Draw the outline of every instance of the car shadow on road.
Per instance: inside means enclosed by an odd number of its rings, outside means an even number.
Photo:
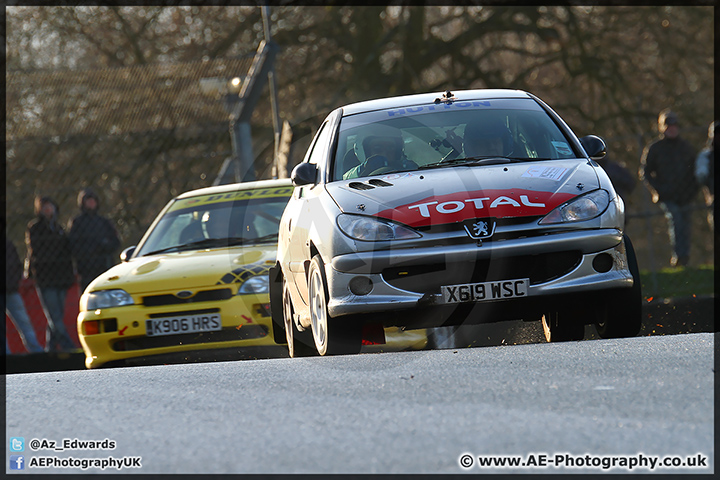
[[[643,323],[639,336],[669,335],[718,331],[714,319],[714,296],[668,299],[658,299],[644,300],[643,311]],[[519,320],[494,324],[474,325],[463,325],[457,329],[455,348],[486,346],[514,345],[546,342],[540,321],[526,322]],[[586,325],[584,340],[599,339],[594,325]]]
[[[714,296],[671,299],[653,299],[643,304],[643,325],[638,336],[669,335],[718,331],[714,319]],[[494,324],[476,325],[462,325],[457,330],[454,345],[445,348],[457,348],[545,343],[542,327],[540,321],[526,322],[519,320]],[[137,365],[160,365],[222,361],[252,360],[271,358],[288,358],[286,346],[268,347],[269,348],[210,350],[188,353],[184,352],[160,357],[148,358],[133,363]],[[84,369],[84,354],[79,351],[75,353],[51,354],[10,355],[6,357],[5,374],[34,372]],[[599,338],[593,325],[586,325],[584,340]]]

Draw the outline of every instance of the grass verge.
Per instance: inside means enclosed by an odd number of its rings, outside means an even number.
[[[663,298],[688,297],[714,294],[714,265],[705,265],[697,267],[685,267],[665,268],[655,272],[641,271],[643,298],[656,297]]]

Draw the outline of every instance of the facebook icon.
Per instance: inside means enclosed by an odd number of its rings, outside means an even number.
[[[10,459],[10,469],[13,470],[24,470],[24,456],[20,455],[11,455],[9,461]]]

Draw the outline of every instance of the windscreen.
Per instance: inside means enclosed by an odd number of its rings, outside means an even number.
[[[461,102],[382,110],[347,116],[341,120],[337,147],[332,172],[333,181],[372,175],[429,168],[440,168],[466,164],[471,160],[505,158],[511,161],[550,160],[578,157],[571,144],[549,115],[533,99],[500,99],[483,101]]]
[[[280,219],[292,191],[292,186],[272,189],[247,190],[220,194],[192,197],[175,200],[166,211],[140,246],[137,256],[165,252],[238,245],[248,245],[264,243],[276,243]]]

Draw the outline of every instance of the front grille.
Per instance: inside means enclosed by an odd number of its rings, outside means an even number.
[[[219,331],[189,333],[183,334],[152,337],[140,337],[132,339],[122,339],[114,343],[111,348],[115,351],[132,351],[175,346],[182,345],[187,345],[233,341],[254,339],[268,336],[268,328],[263,325],[244,325],[240,328],[225,328]]]
[[[449,285],[523,278],[530,278],[531,285],[547,282],[568,273],[578,266],[582,258],[581,252],[576,251],[494,258],[487,260],[480,260],[475,263],[439,263],[419,266],[386,268],[382,273],[384,279],[390,284],[398,288],[419,293],[439,293],[440,286]]]
[[[202,315],[216,313],[220,312],[220,308],[207,308],[209,309],[190,310],[171,312],[153,313],[148,315],[149,318],[155,318],[176,317],[187,316]]]
[[[202,302],[227,300],[232,297],[232,291],[228,288],[222,288],[224,289],[207,290],[199,292],[193,296],[188,298],[180,298],[171,294],[149,296],[143,297],[143,305],[149,307],[183,304]]]
[[[530,216],[526,217],[515,217],[499,218],[495,219],[496,223],[496,230],[501,230],[505,227],[514,227],[522,225],[528,225],[527,231],[531,233],[538,220],[543,217],[537,216]],[[420,232],[431,234],[439,234],[451,232],[465,232],[462,222],[456,222],[454,223],[449,223],[415,227]],[[518,233],[510,232],[505,236],[510,235],[512,236],[507,238],[517,237]],[[498,233],[493,236],[483,241],[488,241],[494,239]],[[489,218],[491,217],[478,217],[478,219]]]

